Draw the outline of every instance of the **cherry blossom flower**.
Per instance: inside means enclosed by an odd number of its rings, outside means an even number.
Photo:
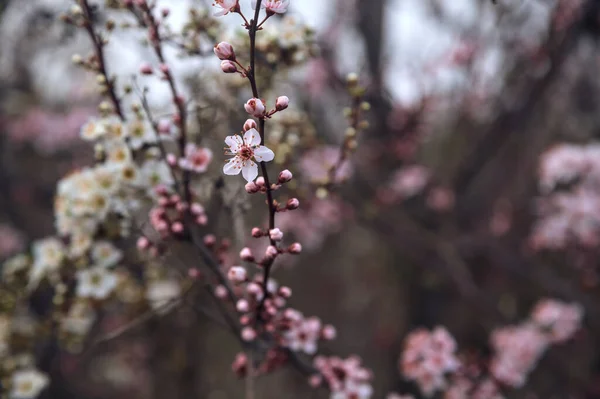
[[[261,3],[261,8],[266,8],[267,14],[272,15],[276,13],[281,14],[286,13],[289,6],[290,0],[266,0]],[[252,0],[252,6],[255,10],[257,4],[257,0]]]
[[[88,298],[103,299],[107,298],[117,285],[117,276],[113,273],[106,270],[105,268],[96,266],[96,267],[81,271],[78,274],[77,296],[84,298]]]
[[[568,304],[552,299],[545,299],[538,302],[532,313],[531,320],[547,332],[549,340],[553,343],[560,343],[569,340],[579,328],[583,316],[583,312],[580,305],[576,304]]]
[[[314,366],[320,372],[321,376],[315,376],[315,382],[323,378],[332,392],[330,398],[335,399],[345,399],[349,398],[364,399],[372,397],[373,389],[370,383],[372,377],[372,373],[361,365],[361,359],[355,356],[344,359],[337,357],[331,357],[317,356],[314,360]]]
[[[445,389],[446,385],[445,374],[456,370],[460,364],[454,353],[456,349],[456,343],[448,331],[441,327],[437,327],[432,332],[422,329],[413,332],[406,338],[405,348],[400,361],[400,367],[403,374],[408,378],[416,381],[422,391],[426,396],[430,396],[437,390]]]
[[[239,0],[215,0],[215,3],[212,5],[218,8],[216,12],[215,11],[214,16],[221,16],[226,15],[230,12],[235,12],[239,7]]]
[[[203,148],[199,147],[192,143],[187,143],[185,150],[185,158],[179,159],[179,165],[181,168],[199,173],[205,172],[208,166],[212,159],[213,154],[211,150],[207,148]]]
[[[229,147],[226,155],[234,155],[223,167],[223,172],[227,175],[238,175],[241,171],[244,178],[249,182],[253,181],[258,175],[258,167],[257,162],[268,162],[274,159],[274,152],[264,146],[260,145],[261,141],[260,135],[256,129],[251,129],[244,133],[243,139],[240,135],[235,135],[226,137],[225,142]]]
[[[10,397],[14,399],[32,399],[38,397],[40,393],[49,383],[49,379],[47,375],[35,369],[28,369],[15,372],[12,377],[12,389]]]

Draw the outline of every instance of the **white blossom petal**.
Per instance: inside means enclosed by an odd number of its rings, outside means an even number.
[[[244,143],[249,146],[254,147],[260,145],[261,141],[261,138],[259,132],[255,129],[253,128],[245,132],[244,137]]]
[[[232,158],[224,165],[223,170],[224,174],[229,175],[238,175],[241,171],[239,158],[235,157],[233,158]]]
[[[251,161],[247,161],[243,167],[242,168],[242,174],[245,179],[249,182],[254,181],[258,175],[258,168],[257,164]]]
[[[236,153],[239,151],[239,147],[240,147],[242,143],[240,143],[239,136],[236,135],[232,136],[227,136],[224,142],[228,145],[231,152]]]
[[[254,155],[255,159],[259,162],[268,162],[273,160],[275,155],[273,151],[268,148],[264,146],[259,146],[258,148],[254,149]]]

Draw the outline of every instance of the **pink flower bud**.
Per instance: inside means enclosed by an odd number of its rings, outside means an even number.
[[[247,272],[246,271],[243,267],[239,266],[233,266],[229,269],[228,274],[228,279],[235,283],[239,283],[245,281],[247,276]]]
[[[249,283],[246,288],[247,292],[251,295],[257,295],[263,292],[260,285],[256,283],[252,282],[253,283]]]
[[[288,182],[292,180],[293,176],[291,172],[287,169],[280,172],[278,178],[278,182],[279,184],[283,184]]]
[[[292,294],[292,289],[286,286],[283,286],[279,288],[279,295],[280,295],[284,298],[290,298]]]
[[[192,203],[191,209],[191,213],[194,215],[201,215],[205,213],[205,211],[202,205],[198,203]]]
[[[276,228],[269,231],[269,233],[270,239],[274,241],[281,241],[283,238],[283,232],[278,228]]]
[[[276,103],[276,110],[278,111],[282,111],[289,107],[289,98],[286,96],[281,96],[277,98]]]
[[[166,64],[160,64],[159,67],[160,70],[163,74],[168,75],[170,73],[170,69],[168,65]]]
[[[236,64],[231,61],[227,60],[223,60],[221,63],[221,68],[224,73],[236,73],[238,70]]]
[[[252,119],[248,119],[244,124],[243,128],[244,132],[245,132],[252,129],[257,129],[257,125],[255,121]]]
[[[147,63],[143,63],[140,67],[139,70],[141,74],[145,75],[149,75],[153,73],[153,69],[151,65]]]
[[[171,229],[173,232],[178,234],[183,232],[184,231],[184,227],[182,223],[180,222],[176,222],[172,224]]]
[[[247,113],[255,117],[263,117],[265,112],[265,106],[261,99],[253,98],[249,100],[248,100],[244,107]]]
[[[214,246],[216,242],[216,238],[214,235],[210,234],[209,234],[205,236],[203,240],[205,244],[206,245],[210,247]]]
[[[330,325],[325,325],[322,330],[322,335],[324,339],[328,340],[332,340],[336,338],[337,332],[334,326]]]
[[[239,312],[244,313],[248,311],[249,309],[249,305],[248,301],[244,299],[239,299],[236,304],[236,308]]]
[[[161,11],[161,13],[164,19],[165,18],[170,14],[170,9],[167,8],[163,8]]]
[[[256,179],[255,184],[260,188],[264,187],[266,183],[265,184],[265,180],[263,176],[261,176]]]
[[[312,375],[309,379],[309,385],[313,388],[317,388],[321,385],[322,381],[322,379],[321,375],[315,374],[316,375]]]
[[[225,286],[221,285],[217,285],[214,290],[214,293],[217,298],[221,299],[225,299],[227,296],[228,292]]]
[[[206,215],[205,214],[201,214],[195,220],[198,225],[204,226],[208,223],[208,219]]]
[[[244,327],[241,332],[241,336],[244,341],[253,341],[256,337],[256,332],[253,328],[249,327]]]
[[[262,230],[256,227],[252,229],[251,233],[254,238],[259,238],[263,236],[264,236],[264,234]]]
[[[245,185],[245,189],[248,194],[252,194],[256,193],[261,190],[260,189],[254,182],[250,182]]]
[[[296,198],[292,198],[288,200],[286,204],[286,208],[289,210],[294,210],[299,208],[300,204],[298,199]]]
[[[188,271],[188,276],[193,279],[197,279],[200,278],[201,274],[201,272],[196,268],[189,268]]]
[[[302,247],[300,243],[294,243],[288,247],[288,252],[292,254],[298,254],[302,251]]]
[[[245,261],[251,262],[255,259],[250,248],[246,247],[240,251],[240,258]]]
[[[277,257],[278,252],[277,248],[275,246],[269,245],[266,250],[265,252],[265,256],[268,258],[274,258],[276,255]]]
[[[178,164],[178,160],[175,154],[169,153],[166,158],[167,162],[169,166],[174,167]]]
[[[239,319],[241,325],[249,325],[252,320],[252,318],[248,315],[242,315]]]
[[[234,50],[231,44],[230,44],[226,42],[221,42],[214,46],[214,52],[220,60],[227,60],[234,61],[236,58]]]
[[[147,249],[150,245],[149,239],[143,236],[141,237],[139,237],[137,241],[137,246],[139,250],[143,250]]]

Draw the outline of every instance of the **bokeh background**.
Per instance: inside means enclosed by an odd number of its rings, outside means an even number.
[[[289,71],[282,77],[305,122],[298,134],[334,146],[340,143],[346,126],[342,109],[349,104],[343,77],[355,71],[368,89],[370,127],[361,134],[347,181],[334,193],[309,198],[300,218],[281,221],[306,247],[302,255],[276,271],[276,278],[294,289],[294,306],[337,327],[338,339],[320,347],[325,354],[359,354],[374,373],[375,398],[383,398],[388,391],[419,393],[399,372],[398,361],[406,334],[418,327],[447,326],[463,353],[489,354],[489,335],[494,329],[524,320],[538,299],[550,297],[580,304],[586,312],[582,329],[571,342],[549,349],[524,387],[507,393],[508,398],[600,398],[600,289],[598,285],[598,235],[600,223],[600,187],[593,185],[586,190],[586,204],[573,203],[571,211],[586,223],[587,243],[570,237],[557,238],[543,219],[558,212],[543,205],[548,195],[542,183],[544,155],[561,143],[591,146],[600,136],[600,2],[590,0],[409,0],[292,0],[290,16],[315,30],[315,50],[306,66]],[[93,77],[71,63],[72,54],[90,51],[87,36],[60,21],[59,15],[72,4],[66,0],[1,0],[0,11],[0,259],[5,259],[54,231],[53,200],[57,179],[93,160],[93,149],[79,139],[80,126],[98,111]],[[238,342],[220,327],[184,307],[155,316],[125,334],[80,353],[72,353],[54,342],[38,343],[39,365],[53,376],[46,398],[242,398],[245,384],[230,371],[232,359],[239,350]],[[218,93],[218,83],[204,78],[219,65],[212,56],[180,56],[176,48],[167,55],[179,80],[205,106],[201,112],[211,132],[205,141],[216,150],[230,126],[214,115],[236,101],[236,87]],[[134,30],[116,30],[106,51],[111,72],[126,81],[151,54]],[[256,398],[322,398],[328,394],[308,388],[305,377],[292,368],[256,380]],[[199,0],[158,1],[171,9],[170,23],[176,29],[185,23],[189,7],[211,6]],[[225,196],[223,215],[239,215],[249,226],[261,217]],[[149,82],[151,104],[159,108],[168,104],[167,88]],[[120,325],[121,310],[108,308],[105,327]],[[223,216],[213,229],[225,232],[234,222]],[[48,297],[41,297],[29,305],[43,313]],[[244,238],[231,234],[235,249],[244,244]]]

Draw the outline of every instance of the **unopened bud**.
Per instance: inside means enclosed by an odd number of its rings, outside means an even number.
[[[302,247],[300,243],[294,243],[288,247],[288,252],[292,254],[298,254],[302,251]]]
[[[220,60],[227,60],[234,61],[236,58],[234,50],[231,44],[230,44],[226,42],[221,42],[214,46],[214,52]]]
[[[286,96],[281,96],[277,98],[276,103],[276,110],[278,111],[282,111],[289,107],[289,98]]]
[[[281,241],[283,238],[283,232],[278,228],[276,228],[269,231],[269,233],[270,239],[274,241]]]
[[[256,129],[257,127],[257,126],[256,122],[252,119],[248,119],[244,124],[243,128],[245,133],[247,131],[248,131],[252,129]]]
[[[268,246],[265,252],[265,256],[268,258],[273,258],[277,256],[278,255],[278,251],[276,247],[271,245],[269,246]]]
[[[243,267],[239,266],[233,266],[229,269],[228,274],[228,279],[233,282],[235,283],[239,283],[245,281],[247,276],[247,272],[246,271]]]
[[[289,210],[294,210],[299,208],[300,204],[298,199],[296,198],[292,198],[288,200],[286,204],[286,208]]]
[[[264,236],[264,234],[262,230],[256,227],[252,229],[251,233],[254,238],[259,238],[263,236]]]
[[[263,117],[265,112],[265,106],[261,99],[253,98],[249,100],[248,100],[244,107],[245,107],[246,112],[251,115],[257,117]]]
[[[240,251],[240,258],[245,261],[251,262],[255,259],[250,248],[246,247]]]
[[[252,194],[256,193],[261,190],[260,189],[254,182],[249,182],[245,185],[245,189],[247,193]]]
[[[278,178],[278,182],[279,184],[283,184],[288,182],[292,180],[293,176],[291,172],[287,169],[280,172]]]
[[[223,60],[221,63],[221,68],[224,73],[236,73],[238,70],[236,64],[231,61],[227,60]]]

